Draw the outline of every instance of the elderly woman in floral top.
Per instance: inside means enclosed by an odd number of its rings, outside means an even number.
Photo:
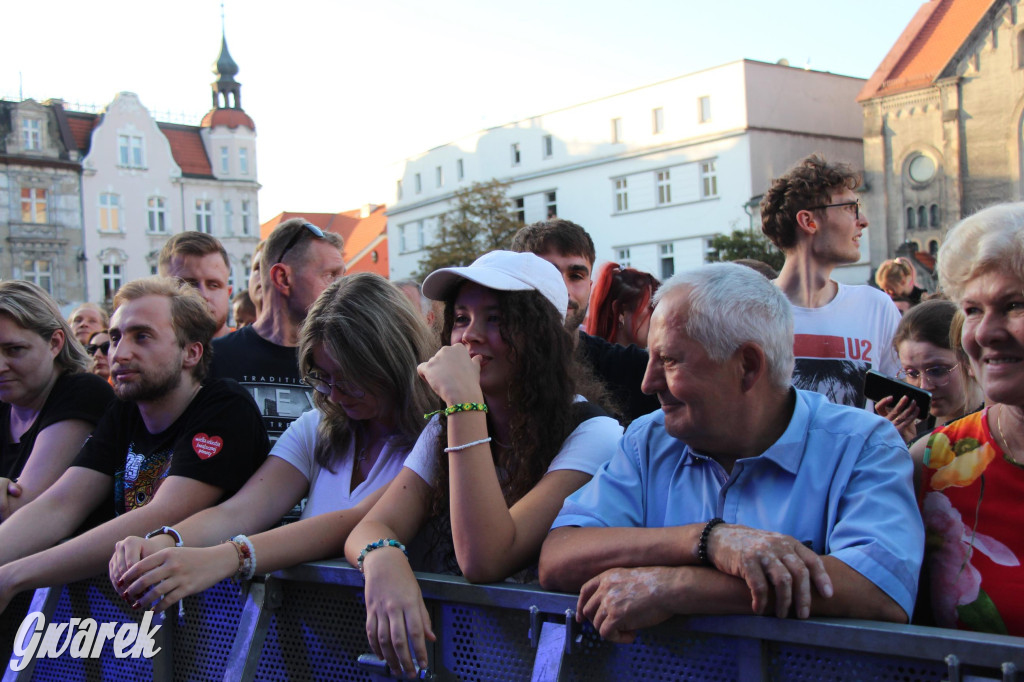
[[[1024,534],[1016,512],[1024,493],[1024,203],[995,205],[962,221],[951,230],[938,255],[940,283],[964,316],[960,342],[989,402],[986,408],[936,430],[926,442],[919,442],[914,450],[923,449],[922,511],[929,537],[926,565],[930,573],[932,611],[939,626],[1024,636]]]

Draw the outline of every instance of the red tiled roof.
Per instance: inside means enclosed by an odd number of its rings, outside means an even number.
[[[87,154],[90,148],[92,131],[98,124],[101,118],[97,115],[88,113],[71,111],[66,111],[68,124],[72,134],[73,139],[77,148],[83,157]]]
[[[251,118],[243,111],[239,109],[213,109],[206,114],[203,118],[200,127],[206,127],[225,126],[232,129],[244,125],[255,132],[255,125]]]
[[[930,84],[939,76],[992,5],[995,0],[929,0],[920,8],[859,94],[858,102],[881,96],[916,89]]]
[[[272,230],[285,221],[297,217],[302,218],[326,231],[330,231],[340,235],[344,239],[343,255],[349,272],[373,272],[385,277],[389,276],[385,207],[381,205],[374,208],[367,217],[362,218],[360,209],[345,212],[333,213],[283,212],[261,224],[261,239],[266,239]],[[373,253],[377,253],[377,262],[373,260]]]
[[[934,272],[935,270],[936,260],[934,256],[928,252],[919,251],[913,254],[913,257],[930,272]]]
[[[183,175],[197,177],[214,177],[208,156],[200,134],[200,127],[165,123],[158,123],[158,127],[169,141],[173,158],[181,169]]]

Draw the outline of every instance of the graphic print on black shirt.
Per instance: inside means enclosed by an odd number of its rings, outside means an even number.
[[[168,474],[173,450],[170,443],[158,445],[157,449],[147,455],[144,449],[137,446],[133,439],[129,444],[125,464],[125,468],[115,473],[115,514],[119,515],[145,505],[155,495],[156,490]]]

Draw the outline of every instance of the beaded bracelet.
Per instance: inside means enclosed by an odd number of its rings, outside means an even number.
[[[423,418],[428,419],[437,414],[441,414],[446,417],[459,412],[476,411],[481,411],[486,413],[488,410],[487,405],[483,403],[477,403],[470,402],[466,403],[456,403],[442,410],[438,410],[425,414]]]
[[[702,564],[710,566],[712,563],[708,554],[708,543],[711,530],[716,526],[724,522],[723,518],[715,517],[708,521],[702,531],[699,540],[697,550],[697,558]]]
[[[173,528],[165,525],[160,528],[147,533],[144,537],[146,539],[150,539],[155,536],[164,534],[169,535],[174,539],[174,547],[183,547],[183,541],[179,532]]]
[[[244,580],[251,580],[255,574],[256,566],[255,550],[251,540],[244,535],[240,534],[228,540],[235,548],[239,558],[239,566],[235,574],[232,579],[236,582]]]
[[[457,452],[464,450],[474,446],[488,443],[492,441],[492,437],[487,437],[485,438],[473,441],[460,445],[443,448],[445,453]]]
[[[358,555],[357,564],[360,573],[364,573],[364,560],[367,555],[374,550],[386,547],[391,547],[399,549],[408,557],[408,553],[405,546],[399,540],[382,538],[374,542],[369,543]]]

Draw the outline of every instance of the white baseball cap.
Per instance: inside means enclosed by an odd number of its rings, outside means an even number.
[[[433,300],[443,300],[454,287],[467,280],[488,288],[501,291],[521,291],[536,290],[554,305],[564,322],[568,305],[568,291],[560,272],[553,264],[530,252],[515,252],[498,250],[490,252],[480,257],[469,266],[443,268],[435,271],[426,277],[421,288],[423,295]]]

